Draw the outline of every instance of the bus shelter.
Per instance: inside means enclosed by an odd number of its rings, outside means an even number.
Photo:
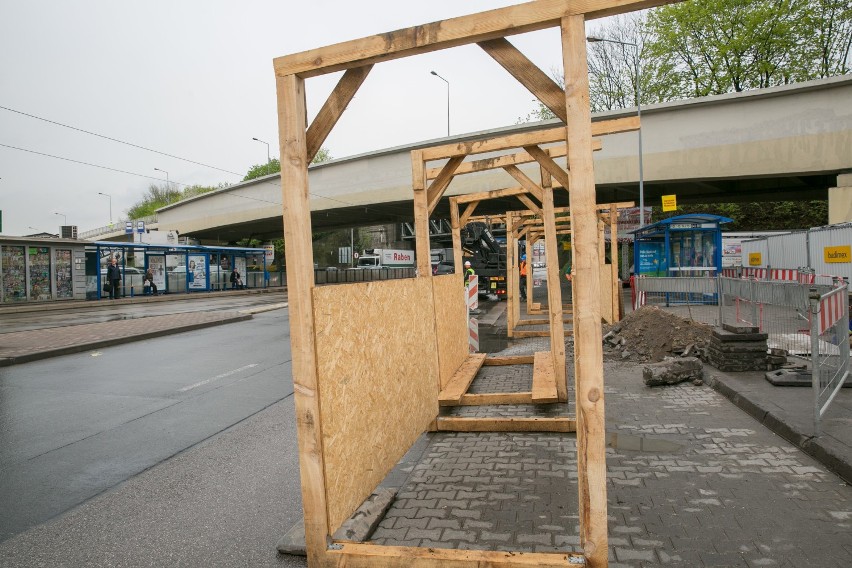
[[[99,299],[105,296],[106,271],[111,259],[115,258],[122,274],[121,295],[125,298],[149,292],[143,285],[144,274],[150,268],[158,293],[184,293],[216,291],[231,288],[230,276],[234,268],[239,272],[244,283],[249,284],[249,272],[262,273],[264,277],[250,280],[254,287],[267,287],[265,250],[260,248],[149,244],[100,241],[87,246],[86,259],[87,299]]]
[[[634,272],[637,277],[712,277],[722,273],[722,238],[721,225],[732,222],[732,219],[712,214],[689,214],[672,217],[638,229],[631,232],[635,237],[634,256]]]

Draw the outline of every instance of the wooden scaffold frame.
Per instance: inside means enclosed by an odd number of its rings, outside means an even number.
[[[585,21],[670,3],[677,0],[536,0],[525,3],[390,32],[276,58],[274,62],[277,90],[283,209],[290,314],[290,336],[307,554],[310,566],[456,567],[507,566],[564,566],[582,564],[599,568],[608,565],[604,403],[599,286],[600,258],[592,154],[592,131],[585,33]],[[569,192],[574,246],[574,304],[579,513],[581,555],[452,550],[410,547],[391,547],[332,542],[330,536],[342,518],[355,511],[351,504],[366,497],[354,482],[367,483],[369,474],[382,476],[405,453],[415,427],[425,429],[437,413],[437,383],[455,363],[454,342],[443,342],[437,323],[444,293],[455,285],[430,276],[428,250],[417,250],[421,279],[319,288],[315,286],[312,253],[308,167],[375,63],[476,43],[563,120],[557,140],[566,141],[568,172],[563,171]],[[409,408],[399,392],[402,380],[363,397],[372,379],[346,363],[345,357],[358,358],[341,336],[353,330],[334,316],[347,307],[334,302],[353,301],[324,291],[349,287],[377,309],[395,297],[415,299],[435,316],[411,323],[411,329],[379,329],[385,336],[415,343],[420,337],[434,340],[430,348],[424,346],[420,369],[429,380],[415,383],[422,392],[414,394],[411,383],[404,384],[416,404]],[[513,46],[505,37],[559,26],[566,84],[563,90]],[[375,397],[374,404],[398,404],[413,428],[396,430],[385,424],[360,422],[335,405],[338,399],[353,402]],[[345,72],[313,121],[308,125],[305,96],[305,79],[339,71]],[[382,455],[369,455],[376,465],[355,472],[356,464],[339,461],[352,458],[351,448]],[[396,379],[412,368],[408,355],[392,353]],[[429,206],[425,190],[415,199],[415,210]],[[377,323],[388,321],[387,313],[376,314]],[[425,401],[434,395],[434,408]]]

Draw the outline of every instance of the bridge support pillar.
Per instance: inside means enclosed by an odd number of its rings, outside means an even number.
[[[837,176],[837,187],[828,188],[828,218],[829,224],[833,224],[847,222],[852,222],[852,173],[845,173]]]

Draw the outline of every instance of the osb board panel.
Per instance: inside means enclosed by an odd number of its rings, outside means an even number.
[[[600,285],[601,313],[602,317],[606,322],[610,324],[614,323],[613,315],[612,288],[612,265],[604,264],[600,266]]]
[[[438,373],[431,284],[428,277],[321,287],[313,289],[320,413],[330,531],[334,532],[363,502],[437,415]]]
[[[463,278],[461,274],[448,274],[432,278],[434,285],[435,317],[437,332],[441,390],[445,387],[461,364],[468,358],[468,327]]]

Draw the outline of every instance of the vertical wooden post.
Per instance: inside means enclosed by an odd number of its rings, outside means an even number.
[[[306,112],[304,80],[294,75],[277,78],[279,132],[284,233],[286,244],[287,277],[290,317],[290,334],[295,407],[298,430],[299,457],[307,555],[310,565],[320,566],[324,558],[329,531],[326,501],[326,484],[322,442],[322,429],[318,388],[315,343],[315,325],[312,304],[314,277],[309,197],[308,162],[306,140]]]
[[[573,283],[574,307],[576,393],[580,519],[580,538],[584,553],[591,568],[608,566],[604,401],[600,294],[600,261],[596,228],[597,221],[585,28],[584,16],[565,16],[561,23],[566,103],[567,161],[569,170],[571,219],[575,275]]]
[[[507,280],[506,286],[507,292],[507,334],[509,338],[513,338],[515,327],[519,318],[518,291],[517,262],[516,258],[517,254],[517,241],[514,234],[514,226],[515,218],[513,212],[507,210],[506,217],[506,228],[507,246],[506,250]]]
[[[531,285],[528,289],[527,300],[526,306],[528,315],[532,309],[532,304],[534,303],[533,294],[533,288]],[[529,239],[531,249],[540,239],[540,237],[536,236]],[[528,282],[530,279],[531,273],[528,273]],[[530,258],[529,255],[528,253],[528,258]]]
[[[456,198],[450,198],[451,228],[452,232],[453,254],[454,274],[463,274],[463,264],[460,232],[461,230],[459,208]]]
[[[617,209],[614,204],[610,206],[610,250],[611,270],[612,290],[613,322],[620,321],[620,311],[621,299],[620,292],[621,290],[618,279],[618,238],[617,231],[618,227],[617,220]]]
[[[426,169],[421,150],[415,150],[411,152],[413,192],[417,266],[418,276],[431,278],[432,274],[431,268],[429,227],[428,198],[426,188]]]
[[[529,232],[525,240],[525,253],[527,260],[527,271],[525,295],[527,300],[527,313],[529,313],[529,306],[532,300],[533,290],[533,270],[531,260],[533,257],[533,244]]]
[[[542,212],[547,268],[547,277],[548,307],[550,330],[550,343],[554,366],[558,400],[562,402],[567,402],[567,380],[561,284],[559,273],[560,269],[558,256],[552,181],[548,175],[545,180],[543,175],[542,184]]]

